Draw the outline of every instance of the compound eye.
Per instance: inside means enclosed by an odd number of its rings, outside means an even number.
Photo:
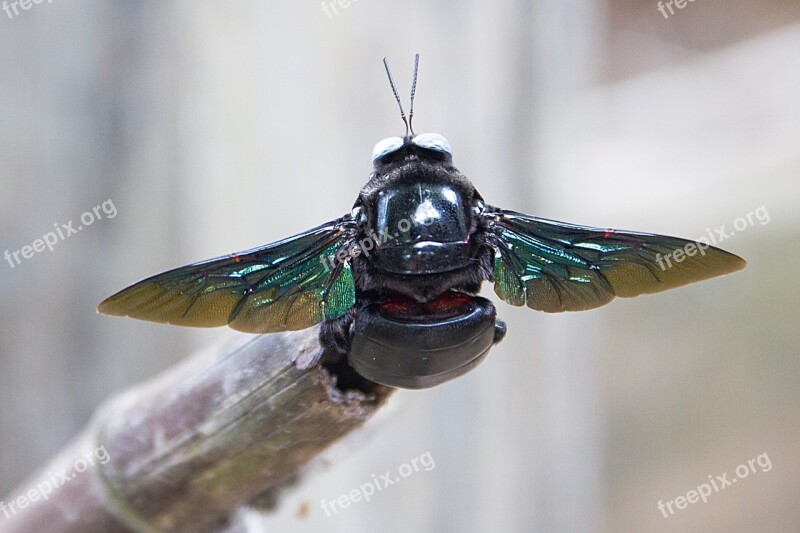
[[[377,160],[398,150],[403,147],[404,141],[402,137],[391,137],[382,140],[377,143],[373,149],[372,154],[372,161],[374,164]]]
[[[448,140],[443,136],[437,133],[424,133],[415,136],[411,142],[415,145],[421,148],[431,150],[450,155],[452,155],[452,149]]]
[[[473,200],[472,204],[473,208],[473,213],[476,217],[482,215],[485,209],[485,202],[481,197],[476,195],[476,196]]]

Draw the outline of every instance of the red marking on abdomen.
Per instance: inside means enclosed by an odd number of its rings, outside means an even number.
[[[462,293],[452,291],[448,291],[426,304],[426,308],[431,312],[436,313],[442,313],[454,310],[471,304],[472,300],[470,297]]]

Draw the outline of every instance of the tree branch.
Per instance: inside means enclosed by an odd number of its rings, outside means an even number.
[[[224,525],[237,508],[294,476],[300,468],[332,443],[361,425],[385,400],[393,390],[352,376],[335,376],[339,369],[316,366],[304,369],[299,361],[311,362],[320,349],[316,328],[303,331],[259,336],[244,345],[218,353],[199,353],[149,381],[111,397],[98,409],[89,425],[56,459],[5,499],[6,510],[0,509],[0,531],[12,533],[30,531],[104,533],[123,531],[213,531]],[[355,388],[343,392],[335,386],[337,379]],[[60,478],[62,470],[66,471],[68,481]],[[48,493],[47,483],[55,487]],[[88,470],[78,472],[86,463]]]

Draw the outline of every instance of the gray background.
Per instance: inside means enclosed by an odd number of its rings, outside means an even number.
[[[491,204],[575,223],[650,231],[697,238],[764,205],[771,217],[732,236],[721,245],[749,260],[749,268],[733,276],[572,315],[547,315],[498,303],[510,334],[481,367],[456,381],[428,391],[398,393],[384,416],[334,450],[308,482],[283,500],[278,514],[242,516],[250,531],[508,531],[577,532],[796,531],[800,516],[800,387],[797,263],[800,258],[800,103],[800,4],[786,0],[771,2],[697,0],[665,20],[653,1],[355,1],[329,18],[317,2],[145,2],[54,0],[9,18],[0,10],[0,252],[17,249],[110,198],[119,215],[100,221],[15,267],[0,262],[0,497],[73,437],[105,395],[157,372],[200,347],[232,333],[183,329],[98,316],[93,308],[104,297],[136,280],[174,266],[270,242],[338,216],[349,209],[370,171],[369,153],[376,140],[403,132],[379,60],[387,54],[404,93],[414,51],[422,54],[415,127],[448,136],[458,165]],[[766,452],[774,466],[665,519],[655,506]],[[336,497],[429,451],[436,465],[328,518],[318,502]]]

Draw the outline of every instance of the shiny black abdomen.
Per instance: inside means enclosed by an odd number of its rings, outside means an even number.
[[[349,364],[362,376],[374,382],[394,387],[417,389],[432,387],[462,375],[478,365],[486,356],[496,339],[496,311],[491,302],[481,297],[473,297],[471,309],[462,315],[430,323],[405,322],[391,319],[381,314],[378,304],[372,304],[361,309],[356,318],[352,334],[352,342],[349,354]]]

